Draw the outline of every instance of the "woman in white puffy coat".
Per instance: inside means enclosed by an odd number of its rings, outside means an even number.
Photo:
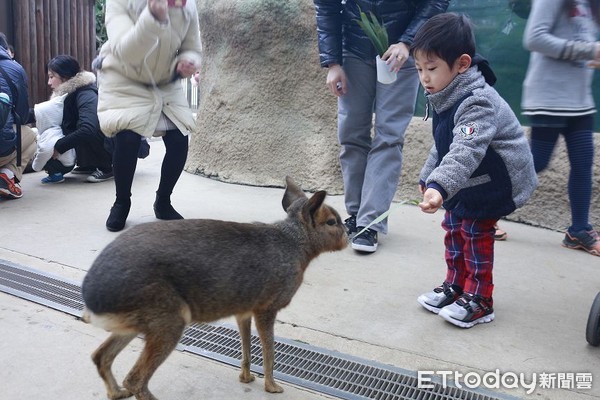
[[[116,189],[116,199],[106,223],[107,230],[119,231],[124,228],[131,205],[131,189],[137,161],[138,150],[142,137],[162,136],[166,150],[161,170],[161,177],[154,205],[154,211],[157,218],[167,220],[184,218],[171,206],[170,196],[186,162],[188,147],[188,135],[193,129],[195,123],[179,80],[191,76],[200,66],[201,46],[198,16],[194,0],[111,0],[107,0],[105,19],[108,41],[103,45],[95,65],[98,75],[99,95],[98,116],[102,130],[106,136],[114,138],[113,165]]]

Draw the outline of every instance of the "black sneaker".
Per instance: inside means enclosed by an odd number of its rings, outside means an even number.
[[[114,178],[113,172],[111,171],[105,172],[99,169],[96,169],[86,180],[87,182],[98,183],[96,182],[101,182]]]
[[[356,215],[350,215],[350,217],[345,220],[344,223],[348,237],[350,237],[356,233],[357,232],[356,219]]]
[[[89,175],[96,171],[96,168],[92,167],[85,167],[77,166],[79,167],[75,167],[71,172],[73,174],[82,174]]]
[[[377,235],[377,231],[371,229],[367,229],[363,231],[364,227],[357,227],[357,231],[359,234],[354,236],[351,241],[352,249],[362,252],[372,253],[376,251],[378,244]]]
[[[423,307],[432,312],[438,314],[442,308],[455,302],[463,291],[459,287],[450,285],[446,282],[443,282],[443,284],[433,289],[433,291],[420,295],[417,300]]]
[[[592,229],[572,233],[568,232],[566,233],[562,243],[564,247],[575,249],[581,249],[586,251],[591,254],[596,256],[600,256],[600,238],[597,232]]]
[[[490,298],[484,298],[480,296],[463,293],[455,302],[441,309],[438,315],[454,325],[464,328],[470,328],[476,324],[487,323],[493,321],[495,317],[493,307],[493,300]]]

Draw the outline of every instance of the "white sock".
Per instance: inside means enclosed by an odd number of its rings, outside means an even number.
[[[13,179],[14,177],[14,173],[10,170],[6,168],[0,168],[0,173],[4,173],[9,179]]]

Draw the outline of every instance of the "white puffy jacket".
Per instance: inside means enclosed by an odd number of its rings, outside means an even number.
[[[200,66],[201,46],[198,16],[194,0],[188,0],[184,8],[169,8],[169,20],[165,23],[161,23],[154,18],[147,7],[147,0],[108,0],[106,4],[106,25],[108,40],[101,48],[98,75],[99,98],[98,103],[98,116],[103,133],[110,137],[123,130],[131,130],[143,136],[151,137],[156,129],[161,113],[170,119],[185,136],[194,130],[195,123],[179,80],[175,72],[176,65],[179,60],[188,60]]]

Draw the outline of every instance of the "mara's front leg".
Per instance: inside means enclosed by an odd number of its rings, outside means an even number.
[[[239,377],[240,382],[249,383],[255,380],[255,376],[250,373],[251,355],[251,315],[236,315],[236,319],[241,339],[242,358],[241,363],[241,371]]]
[[[263,360],[263,366],[265,377],[265,391],[272,393],[279,393],[283,392],[283,388],[276,383],[273,377],[274,357],[274,327],[277,311],[263,311],[263,312],[254,313],[256,326],[258,331],[262,346]]]

